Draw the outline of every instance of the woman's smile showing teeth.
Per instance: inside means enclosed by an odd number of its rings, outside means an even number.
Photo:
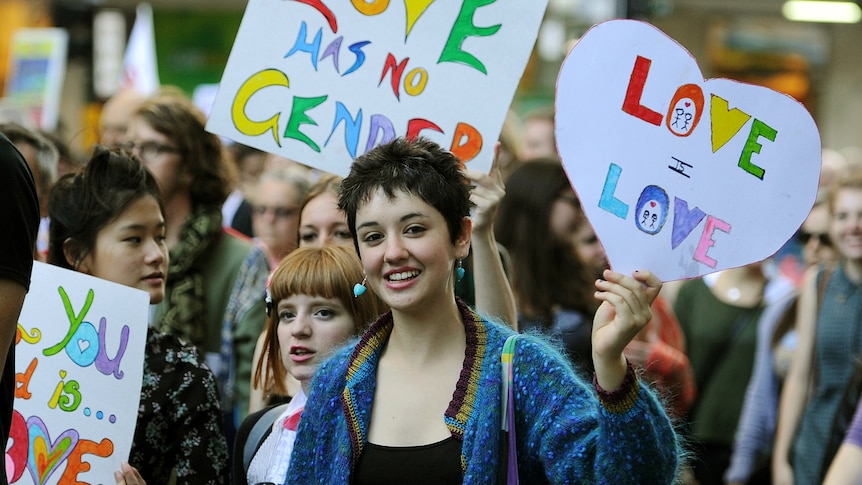
[[[386,276],[386,279],[390,281],[401,281],[414,278],[419,275],[420,271],[404,271],[390,274]]]

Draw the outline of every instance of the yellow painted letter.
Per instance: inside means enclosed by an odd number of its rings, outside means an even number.
[[[288,77],[281,71],[274,69],[266,69],[251,76],[239,89],[232,105],[232,121],[239,132],[249,136],[259,136],[270,130],[277,145],[281,147],[278,135],[278,125],[280,113],[277,113],[265,121],[254,121],[249,119],[245,113],[245,107],[250,99],[257,91],[270,86],[280,86],[289,87]]]

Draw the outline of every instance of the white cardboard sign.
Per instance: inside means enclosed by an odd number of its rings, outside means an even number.
[[[489,172],[494,147],[513,96],[533,46],[548,0],[513,1],[477,0],[450,1],[432,0],[249,0],[206,127],[211,132],[334,174],[347,175],[353,158],[397,136],[425,136],[448,148],[474,169]]]
[[[75,272],[36,262],[33,269],[30,288],[19,319],[16,343],[16,386],[13,416],[5,463],[8,482],[25,484],[88,483],[114,483],[113,474],[128,457],[136,425],[142,380],[149,300],[148,293]]]
[[[796,100],[767,88],[724,79],[705,80],[694,58],[680,45],[653,26],[635,20],[615,20],[596,25],[583,36],[568,55],[558,77],[556,100],[556,131],[558,147],[568,175],[614,269],[627,274],[637,269],[650,269],[664,281],[689,278],[762,260],[772,255],[794,234],[812,207],[818,187],[821,153],[819,132],[809,112]]]

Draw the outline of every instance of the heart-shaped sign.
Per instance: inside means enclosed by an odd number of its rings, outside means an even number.
[[[614,269],[627,274],[637,269],[650,269],[664,281],[694,277],[759,261],[772,255],[793,235],[811,209],[817,193],[821,156],[820,136],[812,117],[798,101],[772,90],[725,79],[705,80],[693,56],[672,39],[648,23],[631,20],[615,20],[596,25],[583,36],[568,55],[559,73],[556,101],[556,132],[558,148],[570,179]]]
[[[50,477],[68,457],[77,443],[79,438],[78,432],[73,429],[69,429],[60,434],[55,441],[51,441],[46,425],[40,417],[34,416],[27,419],[27,427],[29,436],[30,452],[28,467],[34,482],[40,485],[46,483]]]

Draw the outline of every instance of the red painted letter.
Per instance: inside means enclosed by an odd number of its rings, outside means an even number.
[[[443,130],[438,125],[428,120],[420,118],[415,118],[408,121],[407,132],[405,137],[408,139],[413,140],[417,138],[422,129],[430,129],[443,134]]]
[[[661,125],[662,115],[640,104],[641,99],[648,72],[651,64],[651,60],[641,56],[637,56],[632,73],[622,108],[625,112],[657,126]]]
[[[399,84],[400,84],[404,69],[405,69],[409,58],[406,58],[399,63],[391,53],[387,57],[384,66],[378,85],[379,86],[385,77],[388,71],[392,70],[391,79],[391,85],[396,98],[400,100],[399,89]]]

